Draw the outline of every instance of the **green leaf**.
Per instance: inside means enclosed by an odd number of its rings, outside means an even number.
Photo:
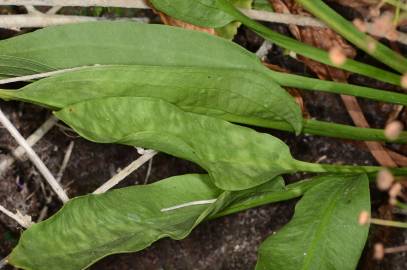
[[[106,97],[151,97],[160,98],[177,106],[187,111],[215,116],[221,118],[227,115],[233,115],[273,120],[283,120],[290,124],[298,134],[301,130],[302,118],[300,108],[289,94],[267,76],[258,72],[234,69],[158,66],[101,66],[87,68],[62,74],[37,81],[24,87],[18,91],[0,90],[0,96],[33,103],[52,108],[59,109],[72,104],[91,99]]]
[[[233,21],[228,24],[222,27],[218,28],[215,29],[218,36],[220,36],[230,40],[232,40],[237,33],[238,28],[242,25],[240,22]],[[252,5],[253,0],[232,0],[233,5],[239,8],[241,8],[250,9]]]
[[[208,171],[216,186],[225,190],[241,190],[257,186],[270,180],[283,173],[292,171],[293,160],[290,154],[288,146],[278,139],[267,134],[259,133],[248,128],[235,125],[219,119],[182,111],[178,107],[158,99],[149,98],[119,97],[92,100],[69,106],[55,113],[57,117],[73,128],[82,136],[89,140],[101,143],[118,143],[155,149],[175,156],[195,162]]]
[[[283,269],[288,270],[324,269],[355,270],[368,235],[368,226],[362,226],[358,224],[359,213],[364,210],[370,211],[370,200],[368,180],[367,175],[347,176],[335,175],[337,176],[327,176],[325,180],[307,191],[296,207],[293,219],[276,234],[269,237],[262,244],[259,250],[259,257],[256,269],[261,270]]]
[[[207,27],[217,28],[222,27],[235,20],[234,18],[225,12],[217,8],[216,0],[193,0],[195,1],[187,0],[189,1],[181,0],[150,0],[150,2],[156,9],[161,11],[174,18],[196,25]]]
[[[269,11],[273,12],[274,11],[269,1],[270,0],[254,0],[253,3],[253,9],[260,10]]]
[[[17,247],[13,251],[9,258],[9,262],[17,267],[34,270],[51,269],[72,270],[83,269],[98,260],[110,254],[137,251],[144,249],[157,240],[164,237],[170,237],[174,239],[182,239],[212,211],[213,205],[209,204],[196,205],[163,212],[163,209],[193,201],[216,199],[223,193],[212,185],[207,176],[203,175],[185,175],[171,178],[148,185],[131,187],[114,190],[100,195],[88,195],[76,198],[68,202],[59,212],[49,219],[33,226],[24,232]]]
[[[0,78],[18,76],[67,68],[79,67],[89,65],[135,65],[170,66],[187,66],[221,68],[237,68],[255,70],[267,72],[256,56],[233,42],[201,32],[160,25],[142,24],[131,22],[92,22],[51,27],[5,40],[0,41]]]
[[[76,198],[70,201],[56,214],[47,220],[33,226],[24,232],[17,247],[13,251],[9,258],[9,262],[19,268],[34,270],[52,269],[69,270],[77,270],[86,268],[98,260],[110,254],[140,251],[161,238],[170,237],[177,240],[186,237],[192,229],[210,215],[217,213],[238,197],[248,195],[249,191],[239,193],[223,192],[212,185],[207,175],[184,175],[170,178],[149,185],[135,186],[115,190],[99,195],[88,195]],[[263,186],[263,190],[281,190],[284,185],[282,179],[278,178],[271,183],[267,183]],[[167,208],[200,201],[201,204],[186,206],[171,210]],[[205,203],[201,200],[212,200],[216,199],[215,203]]]

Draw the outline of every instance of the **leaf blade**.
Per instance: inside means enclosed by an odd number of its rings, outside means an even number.
[[[47,220],[37,224],[25,231],[18,245],[13,251],[9,260],[13,265],[25,269],[35,270],[48,269],[75,270],[84,269],[103,257],[116,253],[133,252],[143,249],[164,236],[178,240],[187,236],[194,227],[210,216],[225,208],[236,199],[251,195],[254,192],[280,190],[284,188],[283,179],[279,178],[252,191],[234,192],[225,192],[218,189],[211,183],[207,175],[190,174],[168,178],[149,185],[141,185],[118,189],[97,195],[88,195],[76,198],[67,203],[59,212]],[[217,199],[215,203],[210,204],[194,205],[163,212],[162,209],[188,202],[208,199]]]
[[[288,269],[344,269],[355,269],[368,235],[368,227],[358,225],[357,218],[361,210],[370,210],[370,199],[367,175],[358,176],[329,176],[321,183],[307,191],[302,199],[297,205],[293,219],[275,235],[269,237],[261,246],[259,250],[259,258],[256,269]]]
[[[302,126],[302,115],[299,107],[288,93],[264,74],[246,70],[190,67],[142,66],[99,66],[86,68],[43,79],[28,85],[17,91],[8,91],[0,90],[0,96],[7,92],[8,98],[13,97],[18,100],[37,104],[54,109],[60,109],[69,105],[88,100],[107,97],[150,97],[159,98],[176,105],[186,111],[214,116],[220,118],[230,114],[234,115],[272,120],[282,120],[288,123],[299,133]]]
[[[156,65],[237,68],[266,71],[256,56],[238,45],[221,38],[204,33],[166,26],[128,22],[91,22],[50,27],[9,39],[0,41],[0,49],[1,53],[0,62],[0,77],[18,76],[54,70],[98,64],[103,65]],[[30,72],[18,70],[8,75],[8,70],[13,66],[33,70]],[[11,64],[9,58],[13,59]]]
[[[175,239],[180,239],[184,237],[205,217],[209,214],[211,205],[198,205],[172,211],[164,212],[160,209],[190,201],[218,198],[222,192],[211,184],[208,177],[204,175],[185,175],[167,179],[150,185],[132,187],[115,190],[99,195],[89,195],[73,199],[68,203],[53,217],[41,223],[34,225],[23,233],[19,245],[13,250],[9,260],[12,264],[27,269],[61,269],[72,270],[83,269],[95,261],[109,254],[136,251],[143,249],[162,237],[171,237]],[[51,235],[54,239],[50,240]]]
[[[182,158],[195,162],[208,171],[215,184],[223,190],[241,190],[257,186],[268,181],[281,174],[292,171],[295,163],[286,144],[271,135],[260,133],[245,127],[238,126],[222,120],[206,116],[184,112],[177,107],[161,100],[148,98],[121,97],[117,98],[106,98],[83,102],[69,106],[55,113],[57,117],[73,128],[86,139],[101,143],[118,143],[155,149]]]

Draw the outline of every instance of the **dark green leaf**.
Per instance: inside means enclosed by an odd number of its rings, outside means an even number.
[[[259,258],[256,269],[261,270],[296,270],[300,269],[305,270],[311,269],[316,270],[321,269],[354,270],[356,267],[366,241],[368,233],[368,226],[362,226],[358,224],[359,213],[364,210],[370,211],[370,200],[368,180],[367,175],[351,176],[327,176],[324,181],[308,190],[297,205],[293,219],[276,234],[269,237],[261,246],[259,252]]]
[[[8,91],[0,90],[0,96],[38,104],[55,109],[59,109],[72,104],[87,100],[104,97],[122,97],[126,96],[141,97],[152,97],[159,98],[174,104],[187,111],[215,116],[221,118],[227,115],[232,115],[273,120],[283,120],[290,124],[298,134],[301,130],[302,118],[300,108],[289,94],[267,76],[258,72],[231,69],[152,66],[102,66],[83,69],[40,80],[26,86],[19,91]]]
[[[118,143],[155,149],[195,162],[207,170],[216,185],[225,190],[241,190],[260,185],[283,173],[293,171],[293,165],[298,163],[292,159],[288,147],[280,140],[267,134],[259,133],[248,128],[235,125],[219,119],[182,111],[178,107],[158,99],[148,98],[120,97],[118,98],[107,98],[88,101],[69,106],[60,111],[56,112],[56,116],[73,128],[82,136],[92,141],[103,143]]]

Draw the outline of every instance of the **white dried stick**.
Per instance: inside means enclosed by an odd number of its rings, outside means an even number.
[[[28,81],[37,79],[44,78],[63,73],[77,70],[82,69],[88,67],[92,67],[90,66],[83,66],[81,67],[77,67],[64,69],[56,70],[48,72],[40,73],[29,75],[22,76],[18,77],[9,78],[0,80],[0,84],[5,84],[23,81]]]
[[[151,8],[146,4],[144,0],[85,0],[87,1],[81,0],[68,0],[70,1],[62,0],[1,0],[0,5],[21,5],[44,6],[68,6],[91,7],[95,6],[110,7],[134,8],[145,9]]]
[[[1,204],[0,207],[0,212],[1,212],[15,221],[20,225],[25,228],[27,228],[34,224],[32,221],[30,216],[26,215],[22,215],[18,210],[16,214],[15,214],[8,210],[4,207]]]
[[[18,143],[19,145],[23,147],[27,154],[27,155],[32,162],[43,176],[47,182],[48,182],[52,189],[58,196],[63,203],[66,203],[69,199],[67,195],[63,189],[42,161],[31,147],[14,126],[5,115],[0,108],[0,122],[10,133]]]
[[[110,189],[116,185],[129,175],[140,167],[145,163],[147,162],[157,154],[157,152],[152,150],[146,150],[142,156],[141,156],[136,160],[131,163],[125,168],[115,175],[105,183],[93,192],[93,194],[100,194],[105,192]]]
[[[52,116],[46,120],[36,131],[27,138],[27,142],[31,147],[35,145],[38,141],[42,139],[45,134],[53,127],[54,127],[58,120],[55,116]],[[16,159],[22,159],[25,153],[25,151],[23,147],[22,146],[18,146],[12,153],[12,155],[6,156],[4,159],[0,161],[0,176],[7,171],[10,166],[14,163]]]
[[[60,182],[62,178],[67,166],[71,156],[73,149],[74,145],[74,141],[71,141],[65,153],[62,164],[56,178],[58,182]]]

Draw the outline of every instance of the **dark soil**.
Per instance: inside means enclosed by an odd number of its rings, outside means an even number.
[[[296,200],[268,205],[201,224],[183,241],[161,240],[142,252],[109,256],[90,268],[97,270],[148,270],[171,269],[184,270],[225,269],[242,270],[253,269],[256,261],[256,251],[259,244],[269,235],[280,228],[291,219]],[[75,143],[73,153],[62,180],[71,197],[86,194],[92,191],[138,156],[137,152],[134,148],[116,145],[104,145],[88,142],[62,126],[56,126],[33,148],[55,175],[58,171],[66,149],[71,141]],[[375,161],[363,143],[304,135],[296,137],[291,134],[269,130],[260,130],[278,136],[289,145],[294,157],[303,161],[346,164],[376,165]],[[0,204],[10,209],[17,209],[32,216],[36,221],[50,194],[49,188],[43,187],[41,178],[29,161],[17,161],[11,169],[0,178]],[[371,251],[374,243],[383,241],[386,246],[398,246],[407,243],[407,231],[373,226],[360,264],[359,269],[407,269],[406,252],[387,256],[380,262],[373,261]],[[352,124],[338,96],[327,94],[306,92],[300,92],[311,115],[319,119],[341,123]],[[13,102],[0,102],[0,106],[24,136],[28,136],[50,116],[50,112],[36,106]],[[164,154],[160,154],[153,160],[149,183],[171,176],[193,172],[204,172],[194,164]],[[21,230],[13,221],[0,214],[0,257],[6,256],[17,243]],[[383,127],[392,106],[360,100],[371,125],[375,127]],[[405,215],[396,214],[387,204],[387,194],[378,192],[373,184],[371,188],[373,214],[398,219],[406,219]],[[283,56],[281,49],[274,47],[269,55],[269,61],[280,65],[297,73],[310,73],[303,65]],[[254,52],[263,41],[243,27],[235,40]],[[0,127],[0,161],[16,147],[15,142],[4,129]],[[125,186],[144,183],[147,170],[146,164],[127,178],[120,186]],[[55,197],[49,205],[48,217],[61,207]],[[365,78],[354,76],[352,80],[359,83],[368,83],[374,87],[384,87],[379,82],[366,82]],[[301,178],[302,174],[288,177],[287,181]],[[285,27],[273,24],[274,28],[286,32]],[[3,38],[10,36],[11,32],[3,32]]]

